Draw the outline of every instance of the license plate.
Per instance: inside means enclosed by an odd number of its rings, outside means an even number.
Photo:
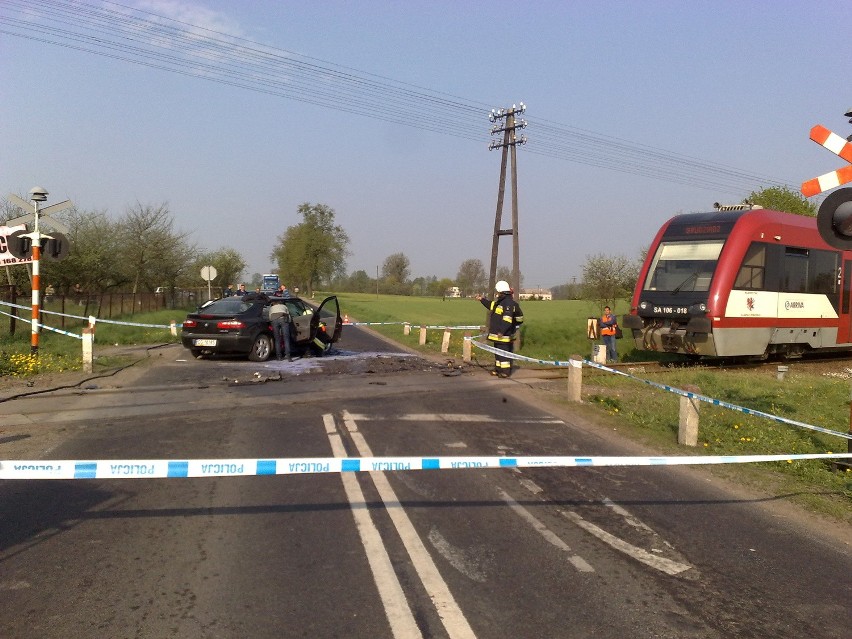
[[[217,344],[217,340],[213,339],[195,339],[192,343],[196,346],[209,347],[215,347]]]

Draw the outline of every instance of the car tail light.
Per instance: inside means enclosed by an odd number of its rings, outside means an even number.
[[[217,323],[217,328],[226,330],[235,329],[241,329],[245,327],[245,323],[241,321],[237,320],[225,320]]]
[[[197,322],[194,320],[190,319],[186,319],[183,323],[183,327],[186,328],[194,328],[197,326]]]

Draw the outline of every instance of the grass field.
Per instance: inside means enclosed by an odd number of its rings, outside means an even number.
[[[589,302],[569,300],[550,301],[525,301],[522,305],[525,321],[522,331],[522,354],[531,357],[550,360],[566,360],[573,354],[589,357],[594,343],[587,338],[587,318],[599,316],[599,309]],[[486,309],[476,299],[406,297],[363,294],[339,294],[341,309],[352,321],[379,322],[410,322],[415,328],[421,325],[452,326],[483,325],[486,320]],[[412,335],[404,340],[402,326],[378,326],[373,329],[419,350],[419,331],[412,329]],[[636,354],[629,340],[619,340],[619,357],[623,361],[636,361],[641,358],[648,359],[646,354]],[[443,335],[442,330],[427,331],[427,348],[421,350],[433,350],[434,345],[440,346]],[[454,331],[451,340],[451,354],[461,355],[463,331]],[[628,310],[627,300],[615,304],[616,315]]]

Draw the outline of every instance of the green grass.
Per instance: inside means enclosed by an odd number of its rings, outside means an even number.
[[[82,370],[82,343],[80,339],[43,328],[39,335],[37,356],[32,355],[30,326],[28,321],[19,320],[15,335],[3,334],[0,338],[0,377],[32,377],[39,374]],[[119,362],[98,355],[98,347],[121,345],[174,343],[179,342],[179,336],[172,336],[169,328],[155,328],[117,325],[105,322],[97,322],[94,339],[94,354],[98,358],[96,362],[100,367],[108,366]],[[163,310],[149,313],[139,313],[116,320],[142,324],[169,325],[170,321],[176,321],[178,330],[186,314],[182,310]],[[81,320],[67,319],[64,332],[80,335],[88,323]],[[59,323],[53,315],[46,318],[49,325],[59,329]]]
[[[374,322],[412,322],[411,336],[403,336],[403,326],[375,326],[375,330],[416,350],[439,353],[444,331],[427,329],[427,343],[425,347],[419,347],[419,325],[455,326],[485,325],[487,309],[474,299],[450,298],[403,297],[384,295],[343,293],[338,295],[342,313],[349,314],[351,321]],[[595,343],[587,338],[587,319],[599,315],[596,306],[586,301],[558,300],[554,301],[526,301],[522,303],[525,321],[521,330],[522,346],[519,352],[525,356],[548,360],[566,360],[573,354],[589,357]],[[624,361],[649,360],[647,354],[635,352],[630,340],[619,340],[619,357]],[[461,356],[463,331],[452,331],[449,355]],[[627,300],[615,305],[617,314],[623,312],[629,307]]]

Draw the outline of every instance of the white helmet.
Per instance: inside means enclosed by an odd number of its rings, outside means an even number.
[[[496,283],[495,288],[496,291],[502,293],[507,293],[511,291],[511,289],[507,281],[501,280]]]

